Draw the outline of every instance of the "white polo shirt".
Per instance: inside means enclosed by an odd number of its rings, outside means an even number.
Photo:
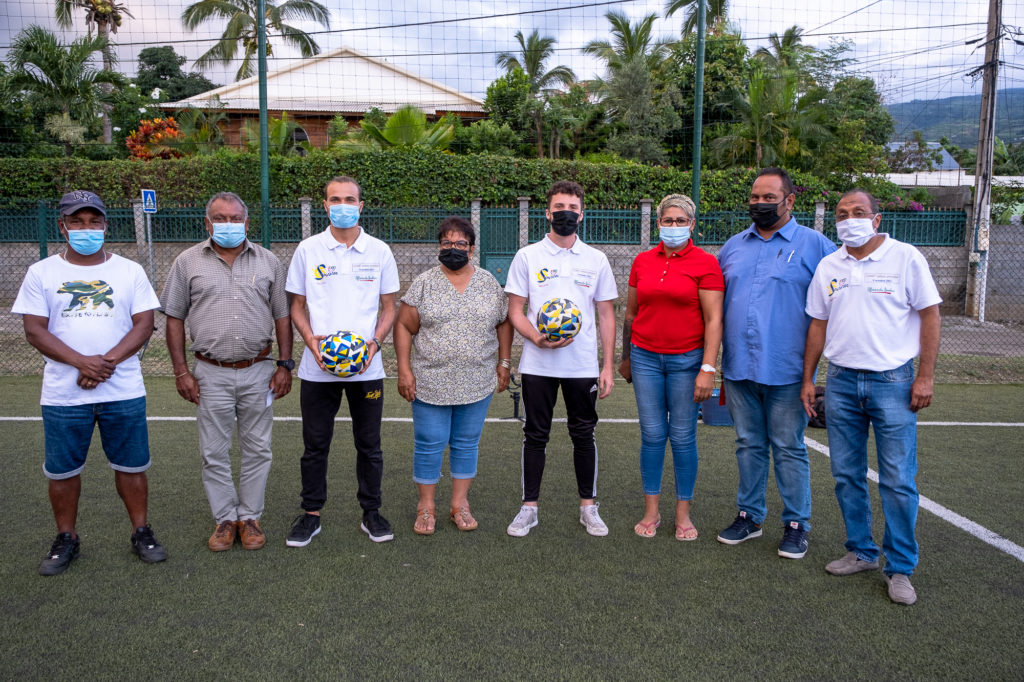
[[[808,289],[806,311],[813,319],[828,320],[824,353],[830,362],[848,368],[875,371],[886,371],[900,367],[920,353],[920,310],[942,302],[925,257],[914,247],[898,241],[887,235],[882,245],[861,261],[849,254],[845,245],[820,261]]]
[[[597,331],[594,302],[615,300],[618,296],[616,284],[609,262],[604,253],[583,243],[578,236],[570,249],[561,248],[546,236],[542,240],[518,250],[508,272],[505,291],[528,299],[527,319],[534,325],[540,307],[551,298],[567,298],[575,304],[582,314],[582,327],[570,345],[557,349],[542,349],[527,340],[524,344],[519,366],[520,373],[562,378],[596,378],[600,374],[597,350]]]
[[[360,227],[360,235],[350,248],[337,241],[328,229],[304,240],[297,247],[290,264],[285,289],[291,293],[305,296],[313,335],[325,335],[342,330],[357,333],[368,342],[374,337],[381,295],[397,292],[400,286],[396,262],[390,248],[382,241],[369,235]],[[362,374],[344,378],[320,370],[310,348],[305,348],[298,372],[299,379],[314,381],[361,381],[385,378],[379,351],[374,357],[369,368]]]

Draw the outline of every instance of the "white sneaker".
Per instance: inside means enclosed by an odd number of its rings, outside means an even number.
[[[580,506],[580,523],[585,526],[588,533],[593,536],[606,536],[609,532],[607,527],[600,517],[598,511],[598,502],[593,505]]]
[[[533,506],[523,505],[520,510],[507,529],[508,535],[516,537],[523,537],[527,535],[532,528],[538,525],[538,510],[537,506]]]

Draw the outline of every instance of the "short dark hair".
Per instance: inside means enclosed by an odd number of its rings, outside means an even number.
[[[778,177],[781,181],[782,186],[787,196],[790,194],[795,194],[795,185],[786,170],[776,167],[767,167],[760,170],[757,174],[757,178],[764,176],[773,176]]]
[[[581,209],[583,208],[584,198],[584,190],[582,186],[576,182],[562,180],[564,181],[557,181],[551,186],[546,195],[546,205],[550,209],[551,199],[556,194],[564,194],[580,198]]]
[[[352,177],[342,175],[344,176],[336,176],[332,178],[325,183],[324,190],[325,198],[327,194],[327,187],[333,183],[353,183],[357,188],[357,195],[358,200],[362,201],[362,189],[358,182]]]
[[[471,246],[475,245],[475,231],[471,222],[460,216],[447,216],[440,224],[437,237],[439,242],[449,233],[458,233],[465,237]]]
[[[856,194],[862,194],[868,198],[872,213],[876,214],[880,212],[880,206],[878,200],[868,191],[862,188],[856,187],[847,191],[840,197],[839,201],[841,201],[847,197]]]

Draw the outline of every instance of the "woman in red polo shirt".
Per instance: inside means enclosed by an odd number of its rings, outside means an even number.
[[[671,442],[676,486],[675,538],[686,541],[695,540],[699,535],[689,516],[697,472],[696,423],[699,403],[711,396],[722,333],[724,279],[716,258],[692,244],[690,237],[695,220],[695,205],[688,196],[675,194],[664,197],[657,209],[660,244],[636,257],[630,271],[627,306],[623,326],[623,354],[618,372],[634,385],[641,430],[640,470],[645,500],[645,514],[633,530],[642,537],[653,537],[660,523],[659,503],[666,445]]]

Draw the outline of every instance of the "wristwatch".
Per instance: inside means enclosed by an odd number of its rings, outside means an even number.
[[[379,351],[383,348],[379,339],[373,336],[372,340],[377,346]]]
[[[289,372],[294,370],[295,366],[295,361],[292,359],[285,360],[277,360],[276,363],[277,366],[286,368]]]
[[[717,370],[713,365],[704,363],[700,368],[700,371],[712,374],[715,374]]]

